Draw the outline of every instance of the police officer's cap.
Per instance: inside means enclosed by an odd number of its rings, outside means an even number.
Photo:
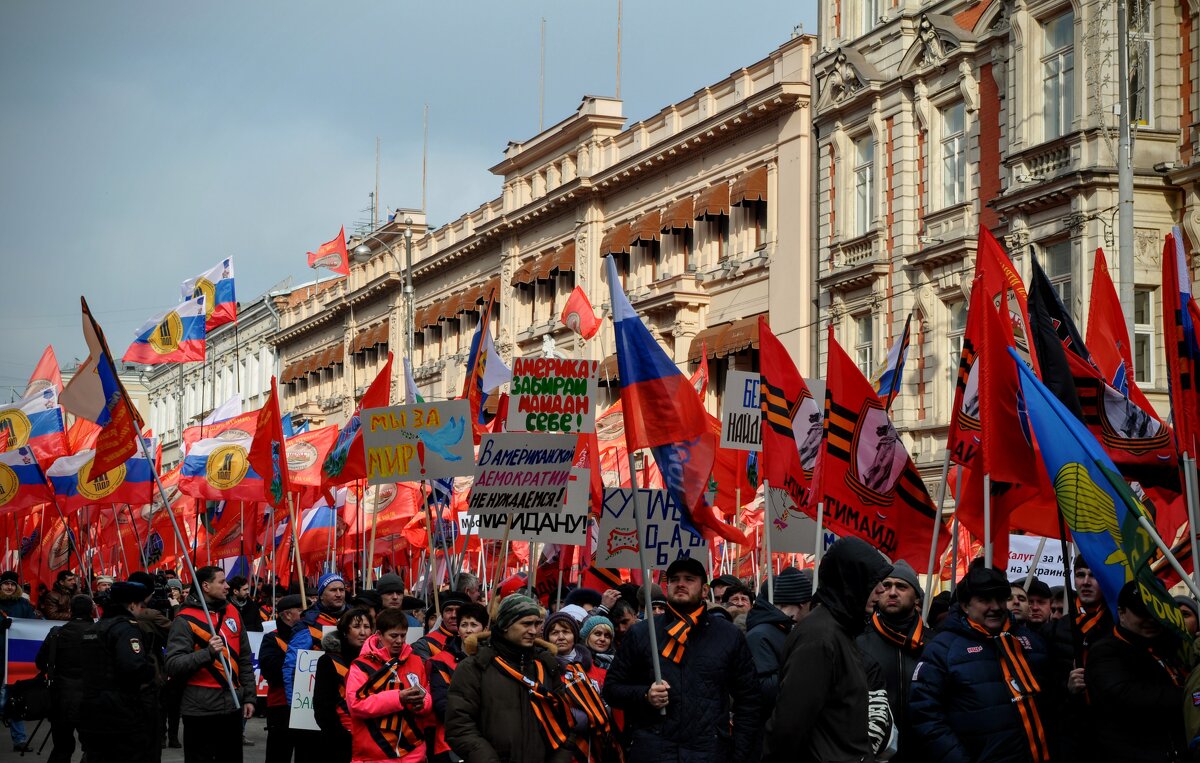
[[[151,592],[147,587],[139,583],[122,581],[113,584],[109,592],[109,601],[115,604],[124,605],[143,602],[150,596]]]

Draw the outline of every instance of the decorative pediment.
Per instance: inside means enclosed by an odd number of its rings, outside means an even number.
[[[926,68],[941,66],[967,42],[975,42],[974,34],[959,27],[952,17],[941,14],[927,13],[919,17],[916,28],[916,39],[902,61],[901,71],[905,73]]]
[[[883,79],[882,74],[859,53],[853,49],[843,48],[837,51],[826,68],[822,80],[821,106],[836,105],[851,99],[858,93],[868,88],[872,81],[879,81]]]

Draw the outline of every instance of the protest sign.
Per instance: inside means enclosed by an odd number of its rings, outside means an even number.
[[[319,650],[298,650],[293,685],[293,692],[289,723],[290,728],[298,729],[321,730],[315,719],[313,700],[317,663],[323,652]]]
[[[689,557],[697,559],[708,569],[711,560],[708,543],[698,539],[692,533],[680,528],[680,508],[667,490],[639,489],[638,503],[641,510],[647,513],[645,538],[648,563],[652,569],[664,569],[677,559]],[[632,490],[622,488],[612,488],[604,490],[604,501],[600,517],[595,566],[605,568],[640,568],[638,539]]]
[[[474,471],[472,430],[469,421],[471,414],[467,400],[450,401],[366,409],[361,414],[368,484],[374,485],[471,475]]]
[[[764,495],[766,512],[764,527],[769,528],[772,553],[795,553],[814,554],[816,545],[816,521],[801,512],[791,499],[786,490],[771,487]]]
[[[523,433],[486,434],[481,439],[474,479],[468,503],[470,514],[540,511],[556,513],[564,509],[571,467],[574,461],[576,437],[563,435]]]
[[[509,534],[509,540],[568,545],[584,545],[587,541],[589,482],[589,471],[585,468],[573,468],[568,486],[566,507],[559,513],[544,513],[538,512],[516,513],[512,515],[513,524]],[[470,533],[484,539],[503,540],[509,516],[506,512],[493,514],[471,515],[464,514],[459,516],[459,532],[464,535]]]
[[[1032,565],[1036,577],[1051,587],[1064,585],[1064,565],[1062,553],[1062,544],[1059,539],[1028,535],[1010,535],[1009,556],[1007,567],[1007,576],[1010,581],[1024,581]],[[1038,558],[1038,549],[1043,539],[1045,543]],[[1074,553],[1070,558],[1073,566]]]
[[[759,452],[762,448],[762,412],[760,406],[759,388],[762,377],[757,373],[731,370],[727,372],[722,405],[720,447]]]
[[[514,358],[512,380],[510,385],[507,424],[509,431],[520,431],[575,434],[595,432],[596,401],[598,396],[597,361],[538,357]]]

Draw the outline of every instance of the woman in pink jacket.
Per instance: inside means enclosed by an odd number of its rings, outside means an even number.
[[[377,761],[398,760],[408,763],[421,763],[426,756],[425,729],[434,723],[425,665],[406,642],[408,628],[406,615],[399,609],[385,609],[376,617],[376,631],[365,643],[358,658],[351,664],[346,685],[346,699],[352,722],[352,750],[354,763],[373,763]]]

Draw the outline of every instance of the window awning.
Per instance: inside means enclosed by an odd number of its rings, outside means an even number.
[[[557,250],[554,256],[554,267],[560,273],[569,272],[573,272],[575,267],[576,247],[574,240],[568,242]]]
[[[638,217],[631,227],[630,244],[647,243],[660,240],[661,236],[661,213],[658,209]]]
[[[497,275],[489,279],[482,287],[480,301],[485,303],[489,297],[494,295],[497,300],[500,298],[500,277]]]
[[[695,216],[694,212],[695,204],[695,197],[689,196],[673,203],[662,213],[660,227],[661,233],[669,233],[676,231],[690,229],[694,226]]]
[[[389,321],[386,319],[381,322],[365,330],[359,332],[350,345],[352,354],[357,353],[365,349],[388,343],[389,331]]]
[[[556,263],[556,254],[553,250],[542,254],[534,262],[532,273],[534,280],[549,280]]]
[[[716,357],[724,357],[751,348],[757,349],[759,345],[758,315],[741,319],[735,322],[719,337],[716,347]]]
[[[344,364],[345,346],[340,342],[326,349],[319,355],[316,367],[312,370],[318,370],[329,367],[336,364]]]
[[[608,254],[621,254],[629,252],[631,232],[631,226],[628,224],[621,224],[608,231],[603,238],[601,242],[600,255],[602,257]]]
[[[745,172],[733,181],[730,190],[730,203],[734,205],[741,205],[758,202],[765,202],[767,198],[767,168],[763,166]]]
[[[694,336],[689,349],[689,362],[697,362],[706,355],[710,358],[716,358],[716,349],[726,331],[730,330],[731,324],[726,322],[702,330]]]
[[[466,290],[462,298],[465,306],[465,310],[469,312],[475,312],[479,309],[478,305],[483,299],[483,286],[475,286]]]
[[[600,385],[616,384],[619,378],[617,357],[615,353],[605,358],[599,365],[597,378]]]
[[[537,260],[529,260],[518,267],[511,278],[510,285],[514,286],[521,285],[527,285],[534,282],[533,271]]]
[[[694,219],[709,219],[722,216],[728,216],[730,204],[729,187],[728,183],[722,181],[700,192],[697,197],[694,207]]]

